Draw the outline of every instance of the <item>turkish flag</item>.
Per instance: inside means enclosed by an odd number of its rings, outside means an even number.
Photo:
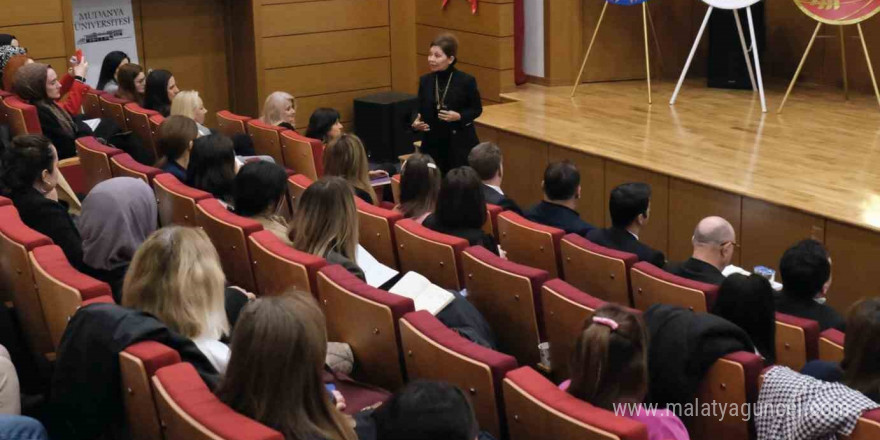
[[[479,0],[468,0],[471,5],[471,10],[474,15],[477,13],[478,1]],[[440,6],[444,9],[445,9],[449,1],[450,0],[442,0],[442,5]]]

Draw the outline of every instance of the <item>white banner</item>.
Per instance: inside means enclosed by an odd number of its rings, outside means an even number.
[[[130,0],[73,0],[73,17],[76,47],[83,50],[85,58],[90,64],[86,82],[93,87],[97,85],[103,60],[108,53],[116,50],[124,52],[129,56],[132,63],[138,63],[138,56],[133,12]]]

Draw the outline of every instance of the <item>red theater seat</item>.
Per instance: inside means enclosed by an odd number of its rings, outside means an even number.
[[[392,195],[395,206],[400,204],[400,174],[396,174],[391,177],[391,183]]]
[[[295,212],[297,206],[300,198],[305,191],[313,182],[313,180],[302,174],[296,174],[288,177],[288,190],[291,201],[291,211]]]
[[[508,261],[497,256],[481,246],[473,246],[466,249],[461,257],[469,300],[484,316],[494,330],[500,351],[513,355],[523,365],[537,365],[541,359],[538,345],[542,342],[544,334],[542,307],[540,293],[541,286],[548,278],[547,272]]]
[[[82,106],[84,115],[86,119],[98,119],[104,116],[101,111],[100,96],[104,94],[104,92],[93,89],[89,89],[83,96],[83,102]]]
[[[252,119],[251,117],[238,115],[234,114],[227,110],[220,110],[216,114],[219,132],[231,138],[232,137],[239,134],[247,134],[246,123]]]
[[[355,197],[358,215],[359,243],[363,247],[381,263],[392,268],[399,268],[394,235],[394,224],[403,218],[402,214],[368,204],[359,198]]]
[[[827,329],[819,334],[818,357],[821,360],[835,362],[842,362],[844,355],[845,334],[835,329]]]
[[[874,440],[880,438],[880,410],[872,410],[862,414],[854,430],[849,437],[844,438],[847,440]]]
[[[708,312],[714,303],[718,290],[718,286],[695,281],[671,274],[647,262],[638,262],[630,269],[630,277],[632,288],[632,295],[635,308],[644,311],[656,303],[675,305],[699,312]]]
[[[140,179],[152,187],[154,178],[158,175],[162,174],[162,170],[142,164],[133,159],[130,155],[124,153],[110,157],[110,166],[113,177],[130,177]]]
[[[195,215],[196,225],[204,229],[217,250],[228,282],[233,285],[240,287],[250,292],[256,292],[256,287],[248,247],[248,236],[263,229],[261,224],[255,220],[239,216],[231,212],[216,199],[209,198],[198,201]]]
[[[54,351],[43,309],[35,284],[33,271],[28,253],[41,246],[48,246],[53,243],[48,237],[29,228],[22,222],[15,208],[10,205],[0,207],[0,256],[0,282],[4,302],[11,299],[29,346],[34,353],[41,356]]]
[[[26,134],[42,134],[42,132],[36,107],[23,101],[16,96],[10,96],[0,101],[0,105],[3,109],[12,136],[16,136]]]
[[[402,346],[404,351],[407,376],[410,381],[420,379],[442,381],[454,384],[469,394],[480,428],[490,433],[496,438],[502,438],[501,434],[503,422],[501,384],[506,373],[518,367],[514,357],[485,348],[466,339],[447,327],[427,311],[418,311],[405,315],[400,321],[400,330]]]
[[[716,361],[703,377],[696,395],[699,402],[715,402],[723,408],[731,408],[735,406],[740,409],[746,408],[747,403],[756,404],[758,395],[758,381],[764,365],[762,358],[754,353],[740,351],[729,354]],[[695,417],[690,420],[688,430],[691,438],[698,439],[727,440],[750,440],[750,432],[749,421],[739,417],[731,417],[729,411],[727,417]]]
[[[313,139],[303,136],[292,130],[288,130],[281,132],[280,138],[283,150],[284,164],[287,168],[293,169],[298,174],[302,174],[315,181],[323,175],[323,158],[324,144],[319,140]]]
[[[195,219],[196,203],[201,200],[212,198],[211,194],[185,185],[172,175],[166,172],[155,177],[153,183],[158,205],[159,221],[162,226],[168,226],[173,224],[192,227],[196,225]]]
[[[96,185],[113,177],[110,164],[110,158],[120,154],[124,154],[122,150],[98,142],[96,138],[91,136],[79,138],[75,141],[77,155],[84,170],[85,174],[85,189],[87,194]]]
[[[594,406],[570,395],[529,367],[522,367],[507,374],[503,384],[504,403],[510,440],[563,439],[618,440],[648,440],[646,427],[639,422],[618,416],[611,412]]]
[[[33,268],[36,287],[46,320],[54,350],[56,351],[68,322],[78,308],[84,305],[86,301],[100,298],[106,302],[112,302],[112,294],[109,285],[79,272],[69,264],[61,248],[55,245],[36,247],[30,254],[30,260]]]
[[[401,273],[414,271],[426,277],[433,283],[446,289],[461,290],[464,286],[461,271],[461,252],[468,247],[468,242],[464,239],[436,232],[425,227],[410,219],[404,219],[395,223],[395,239],[398,246],[398,255]]]
[[[317,271],[327,264],[325,259],[296,250],[282,241],[270,231],[264,230],[251,234],[248,238],[249,251],[252,259],[254,273],[258,294],[265,296],[279,295],[291,290],[296,290],[310,292],[317,298]]]
[[[349,343],[354,353],[356,361],[355,377],[366,382],[390,390],[396,390],[404,384],[404,375],[400,361],[400,349],[398,333],[398,321],[405,314],[414,311],[413,300],[371,287],[339,265],[326,266],[319,271],[317,281],[319,302],[324,311],[327,321],[328,340]]]
[[[483,226],[483,231],[487,234],[497,239],[499,238],[497,222],[498,215],[502,213],[504,209],[499,206],[487,203],[487,216],[486,221]]]
[[[160,114],[155,111],[146,109],[133,102],[129,102],[123,106],[124,115],[128,129],[132,131],[142,139],[143,145],[153,153],[154,157],[159,158],[155,144],[156,139],[154,136],[152,128],[150,124],[150,117]]]
[[[581,290],[604,300],[631,307],[633,305],[630,291],[629,271],[638,261],[637,255],[619,251],[598,245],[577,234],[569,234],[564,236],[560,244],[562,263],[567,282]]]
[[[163,123],[165,118],[161,114],[157,114],[149,117],[149,123],[153,138],[158,142],[158,134],[159,126]],[[156,158],[158,159],[162,157],[162,153],[158,149],[158,145],[156,145],[157,154]]]
[[[158,369],[152,380],[154,393],[160,420],[166,440],[285,440],[282,434],[238,413],[220,401],[205,384],[193,366],[185,361]]]
[[[560,241],[564,234],[563,230],[550,227],[530,221],[511,211],[500,213],[497,218],[498,236],[501,247],[505,250],[510,261],[547,271],[551,279],[563,277],[560,262]]]
[[[818,358],[819,348],[819,324],[815,321],[776,312],[776,363],[790,368],[799,372],[807,362]]]
[[[12,203],[10,199],[2,196],[0,196],[0,207],[5,206],[11,205]]]
[[[286,167],[290,167],[285,163],[281,143],[281,132],[285,131],[283,127],[274,126],[264,123],[258,119],[252,119],[247,122],[247,130],[254,142],[254,149],[258,155],[264,155],[272,157],[276,164]]]
[[[100,95],[99,100],[103,117],[114,121],[121,130],[129,130],[125,117],[124,106],[131,101],[119,98],[113,95],[105,93],[105,94]]]
[[[178,352],[160,343],[152,341],[142,341],[129,346],[119,354],[122,393],[126,415],[129,435],[132,440],[164,440],[152,388],[151,379],[159,368],[178,363],[182,360]]]

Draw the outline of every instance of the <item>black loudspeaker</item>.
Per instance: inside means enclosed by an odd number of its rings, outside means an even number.
[[[397,162],[400,155],[412,153],[414,149],[413,144],[415,137],[410,125],[418,112],[418,98],[414,95],[397,92],[382,92],[354,99],[354,119],[355,133],[360,137],[364,144],[371,162]]]
[[[751,84],[737,29],[733,11],[715,8],[712,14],[709,25],[709,45],[707,78],[709,87],[733,89],[751,89]],[[764,2],[751,5],[758,50],[763,62],[763,56],[765,48],[765,23]],[[745,9],[740,9],[739,14],[747,46],[751,49],[752,43]],[[749,51],[749,57],[753,60],[753,52]]]

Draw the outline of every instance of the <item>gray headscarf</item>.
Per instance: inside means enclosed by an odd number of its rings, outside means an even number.
[[[84,263],[95,269],[112,270],[129,264],[138,248],[147,237],[157,229],[157,203],[152,189],[142,180],[128,177],[118,177],[101,182],[91,190],[83,203],[82,214],[79,219],[78,224],[83,241]]]

